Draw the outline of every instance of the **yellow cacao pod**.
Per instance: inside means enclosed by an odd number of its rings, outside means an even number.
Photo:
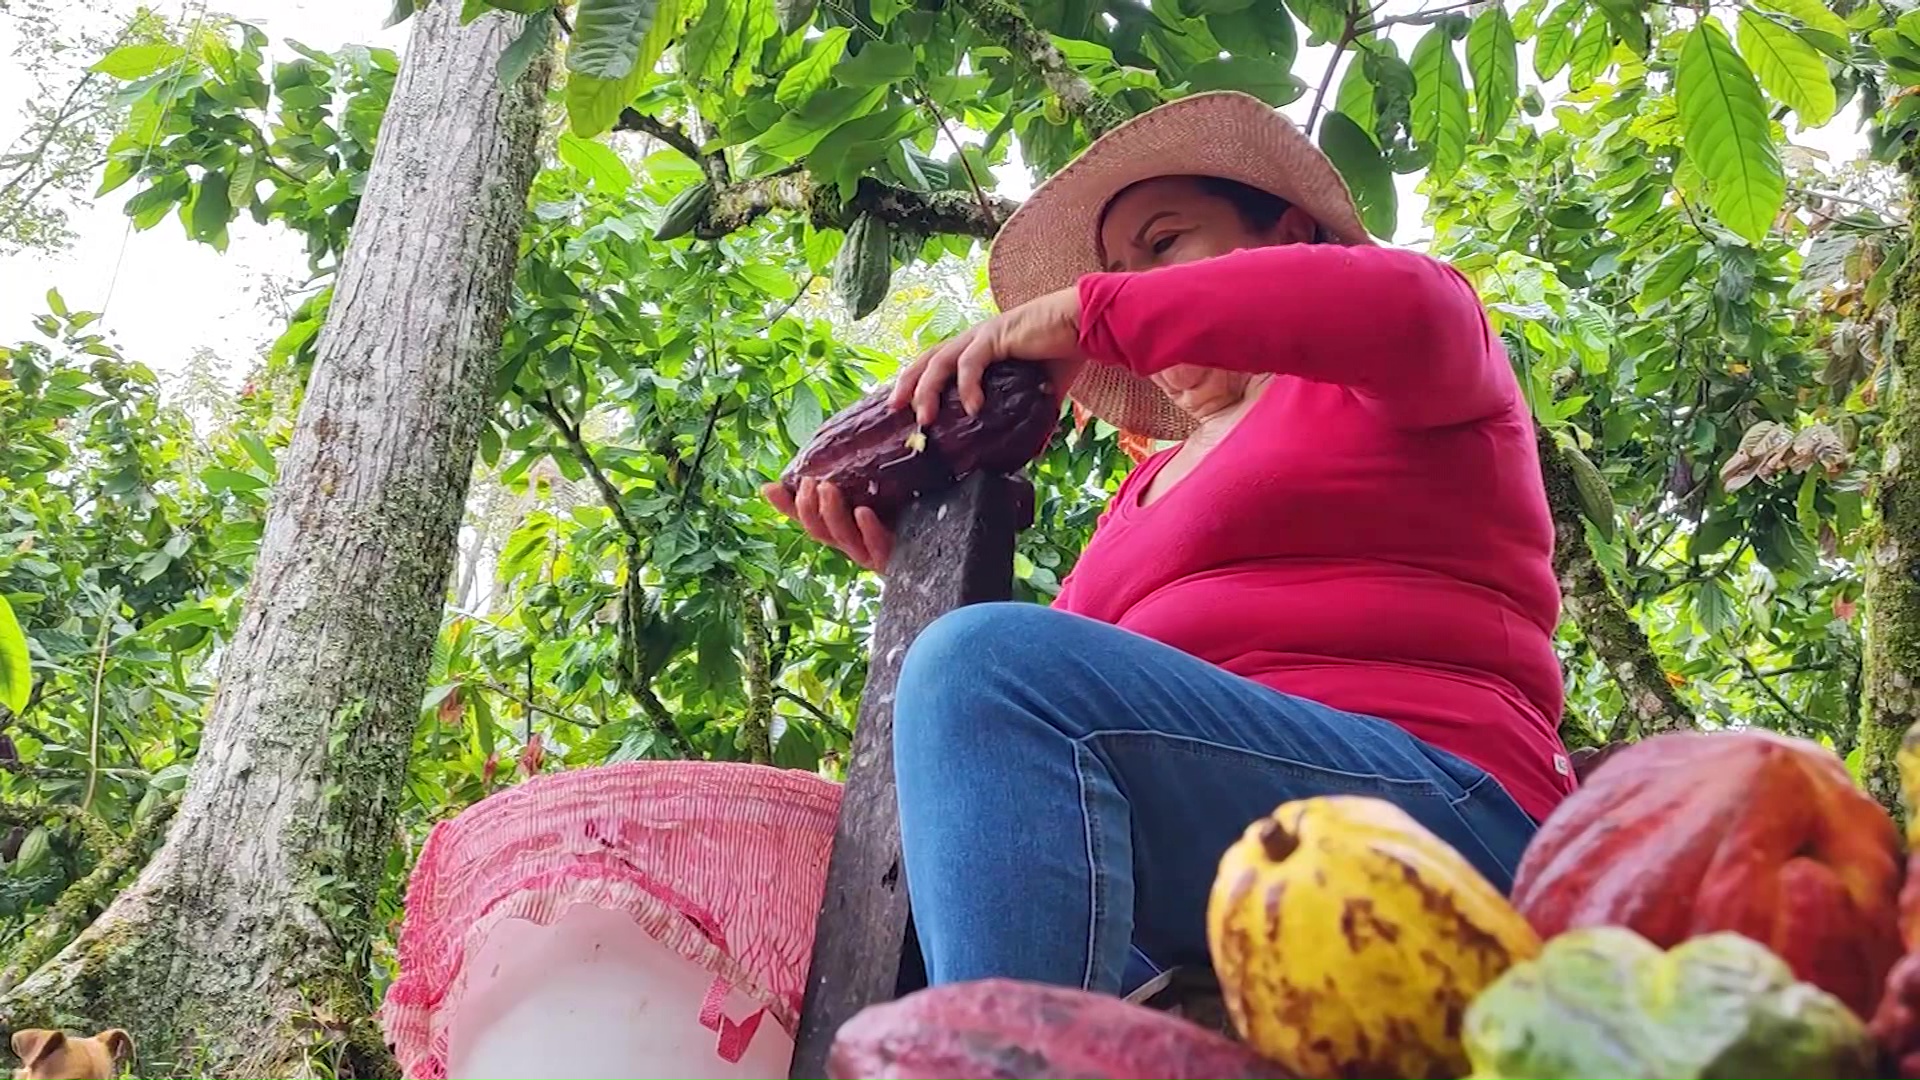
[[[1451,1078],[1465,1075],[1469,1063],[1460,1039],[1464,1014],[1475,996],[1516,962],[1536,956],[1541,944],[1530,926],[1464,858],[1390,802],[1365,797],[1335,796],[1289,802],[1251,825],[1223,857],[1208,905],[1208,935],[1214,966],[1234,1025],[1248,1045],[1301,1076]]]

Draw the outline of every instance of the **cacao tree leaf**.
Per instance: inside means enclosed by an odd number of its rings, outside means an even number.
[[[824,421],[824,411],[818,398],[810,387],[802,384],[795,388],[793,396],[785,415],[784,423],[787,433],[796,446],[805,446]]]
[[[782,33],[792,35],[810,24],[817,8],[818,0],[774,0],[778,24]]]
[[[747,0],[706,0],[704,7],[680,47],[682,75],[707,83],[717,83],[724,79],[740,50],[746,19]]]
[[[1717,19],[1708,16],[1691,29],[1682,48],[1676,76],[1676,101],[1684,153],[1706,179],[1708,200],[1718,220],[1754,244],[1762,241],[1785,200],[1785,180],[1781,162],[1771,137],[1767,109],[1758,84]]]
[[[398,25],[412,17],[416,8],[416,0],[393,0],[393,4],[384,26],[390,28]]]
[[[1192,91],[1237,90],[1250,94],[1276,107],[1284,106],[1297,99],[1304,90],[1304,84],[1290,73],[1290,65],[1262,58],[1230,56],[1203,61],[1190,69],[1188,83]]]
[[[113,50],[94,64],[89,70],[124,81],[131,81],[146,78],[186,57],[186,50],[169,42],[125,45]]]
[[[183,208],[188,217],[189,232],[196,239],[208,243],[217,250],[225,252],[228,241],[227,227],[232,218],[229,179],[225,174],[216,170],[207,172],[196,186],[191,200]]]
[[[1397,223],[1397,195],[1393,176],[1373,138],[1345,113],[1333,112],[1323,117],[1318,137],[1321,148],[1339,171],[1352,191],[1363,222],[1370,232],[1383,239],[1390,239]]]
[[[851,87],[870,87],[891,86],[911,76],[915,69],[915,57],[913,47],[883,42],[871,42],[864,46],[859,52],[838,65],[833,74],[841,85]]]
[[[1263,3],[1248,6],[1236,12],[1214,14],[1207,17],[1207,26],[1221,46],[1233,55],[1253,57],[1271,60],[1291,69],[1298,52],[1297,32],[1293,20],[1280,5]]]
[[[1351,61],[1344,73],[1336,95],[1335,111],[1348,117],[1365,132],[1371,133],[1376,125],[1375,88],[1364,63]]]
[[[26,638],[10,604],[4,596],[0,596],[0,704],[16,715],[23,710],[30,694],[31,684],[30,657]]]
[[[1569,60],[1569,88],[1577,91],[1587,88],[1606,67],[1610,56],[1611,42],[1609,27],[1604,15],[1596,13],[1590,16],[1575,39]]]
[[[1572,55],[1575,38],[1575,26],[1586,10],[1586,0],[1565,0],[1552,11],[1541,25],[1536,39],[1533,44],[1533,64],[1536,75],[1541,81],[1551,80],[1565,68]]]
[[[669,20],[661,18],[663,6],[671,6],[670,0],[579,0],[567,61],[569,72],[604,80],[622,80],[638,68],[650,68],[664,48],[649,48],[655,25]]]
[[[1643,310],[1674,294],[1689,280],[1698,263],[1699,249],[1696,245],[1683,245],[1668,253],[1652,266],[1638,297],[1638,304]]]
[[[1741,8],[1738,15],[1738,43],[1740,52],[1765,90],[1796,113],[1804,129],[1822,126],[1831,118],[1837,106],[1836,93],[1824,59],[1814,47],[1798,34],[1763,14],[1750,8]]]
[[[512,84],[517,82],[534,60],[550,43],[554,21],[551,17],[536,17],[529,20],[502,55],[498,63],[499,76],[504,84]]]
[[[1614,34],[1627,45],[1636,55],[1645,56],[1649,47],[1648,29],[1643,15],[1641,0],[1594,0],[1594,4],[1602,11]]]
[[[842,56],[851,31],[845,27],[835,27],[826,31],[813,44],[805,57],[793,65],[782,77],[775,91],[775,99],[778,104],[791,108],[797,107],[832,80],[834,68]]]
[[[1467,94],[1463,74],[1450,37],[1444,28],[1437,26],[1427,32],[1415,47],[1410,63],[1416,82],[1412,105],[1412,127],[1415,141],[1433,154],[1429,173],[1437,180],[1444,181],[1452,176],[1464,161],[1470,128]]]
[[[1288,0],[1287,7],[1311,30],[1312,39],[1309,44],[1336,41],[1343,35],[1347,26],[1348,0]]]
[[[597,140],[583,138],[570,132],[563,132],[557,142],[557,152],[563,162],[586,177],[598,191],[617,195],[626,192],[631,186],[633,179],[632,171],[614,150]]]
[[[1467,40],[1467,55],[1480,122],[1480,137],[1490,140],[1498,134],[1512,116],[1519,91],[1519,70],[1516,39],[1512,25],[1503,7],[1496,5],[1473,21]]]
[[[1797,20],[1811,30],[1830,36],[1844,43],[1851,37],[1845,21],[1819,0],[1757,0],[1762,7],[1784,14]]]

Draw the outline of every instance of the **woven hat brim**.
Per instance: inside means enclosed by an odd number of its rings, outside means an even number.
[[[995,303],[1004,311],[1046,293],[1071,285],[1083,275],[1101,269],[1098,229],[1102,213],[1114,196],[1134,183],[1171,175],[1202,175],[1237,181],[1274,194],[1308,213],[1332,240],[1358,246],[1372,243],[1345,182],[1327,157],[1286,117],[1258,98],[1235,91],[1216,91],[1181,98],[1133,118],[1099,138],[1076,159],[1040,186],[1005,223],[992,243],[988,271]],[[1069,395],[1097,417],[1124,430],[1157,439],[1180,440],[1192,431],[1192,421],[1149,381],[1110,364],[1087,364]]]

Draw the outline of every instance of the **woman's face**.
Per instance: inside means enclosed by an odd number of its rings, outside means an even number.
[[[1251,226],[1231,202],[1206,190],[1198,180],[1190,177],[1166,177],[1137,183],[1111,201],[1099,231],[1102,253],[1107,270],[1137,272],[1206,259],[1241,249],[1311,241],[1314,222],[1298,208],[1290,208],[1280,220],[1265,228]],[[1180,408],[1200,421],[1233,406],[1244,398],[1251,376],[1200,364],[1180,364],[1153,375],[1152,380]]]

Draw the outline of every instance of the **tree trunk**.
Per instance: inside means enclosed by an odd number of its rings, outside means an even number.
[[[1694,718],[1680,701],[1653,652],[1649,639],[1613,590],[1588,543],[1573,474],[1562,449],[1544,429],[1536,432],[1547,497],[1555,528],[1554,568],[1566,610],[1622,691],[1636,733],[1643,736],[1694,727]],[[1570,744],[1589,740],[1573,736],[1591,727],[1574,719],[1572,732],[1563,721],[1563,736]]]
[[[1861,780],[1870,793],[1897,816],[1903,815],[1895,756],[1904,735],[1920,716],[1920,482],[1913,470],[1920,465],[1920,333],[1920,246],[1916,246],[1900,268],[1895,286],[1897,331],[1891,358],[1893,382],[1888,398],[1882,464],[1876,487],[1877,532],[1867,551],[1865,598],[1864,714],[1860,734]],[[1920,196],[1920,162],[1910,157],[1902,164],[1909,181],[1909,200]]]
[[[392,1069],[369,1013],[368,968],[374,907],[392,844],[395,818],[507,309],[552,63],[544,56],[512,87],[500,85],[497,64],[523,20],[490,13],[463,27],[457,0],[438,0],[418,12],[292,443],[287,450],[242,623],[229,651],[189,785],[166,843],[138,879],[71,945],[0,1000],[10,1026],[127,1027],[140,1049],[136,1075],[363,1075]]]

